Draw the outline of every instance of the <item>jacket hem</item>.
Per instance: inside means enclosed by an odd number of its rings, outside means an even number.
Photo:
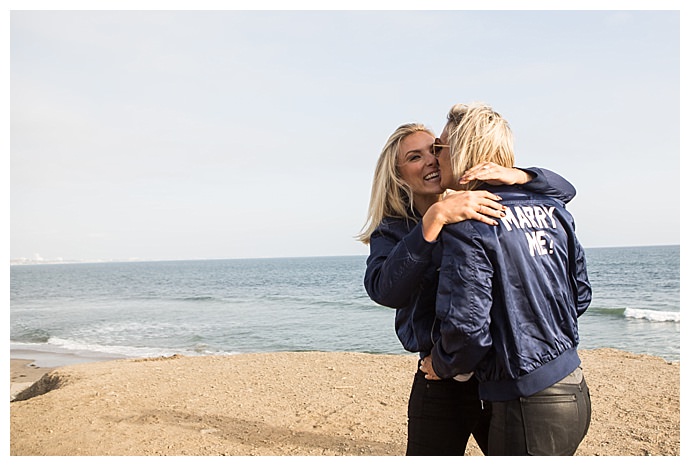
[[[516,379],[480,382],[479,389],[480,399],[488,401],[508,401],[530,396],[558,382],[580,366],[581,362],[576,348],[571,348],[552,360],[531,372]]]

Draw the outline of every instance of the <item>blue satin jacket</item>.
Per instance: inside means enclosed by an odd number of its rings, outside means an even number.
[[[498,226],[492,226],[476,221],[468,221],[445,226],[441,234],[442,257],[436,305],[438,332],[434,332],[435,344],[432,351],[433,369],[442,379],[473,371],[479,382],[480,399],[491,401],[505,401],[535,394],[564,378],[579,366],[580,360],[577,354],[579,339],[577,318],[589,307],[592,295],[586,267],[585,253],[575,234],[574,219],[561,201],[513,186],[496,187],[485,185],[485,189],[501,196],[507,215],[500,220]]]
[[[441,264],[441,250],[438,246],[440,241],[428,242],[423,238],[420,215],[415,221],[396,218],[385,218],[371,236],[370,249],[364,280],[364,286],[370,298],[378,304],[396,309],[395,330],[402,345],[407,351],[420,353],[420,358],[430,354],[435,340],[432,336],[438,280],[438,269]],[[569,182],[557,174],[546,169],[530,168],[523,170],[532,175],[534,179],[521,186],[525,189],[550,196],[567,203],[575,196],[576,190]]]

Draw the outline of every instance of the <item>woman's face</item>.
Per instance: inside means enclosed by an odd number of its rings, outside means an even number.
[[[450,151],[449,147],[440,147],[437,153],[440,173],[440,186],[444,189],[457,189],[457,184],[453,175],[453,172],[450,160]],[[446,127],[444,129],[439,137],[439,144],[444,145],[448,145],[448,132]]]
[[[432,148],[435,138],[426,132],[418,131],[407,136],[401,141],[400,148],[397,158],[397,165],[400,176],[409,186],[415,196],[427,196],[432,195],[437,196],[444,191],[440,184],[440,177],[437,159],[432,153]]]

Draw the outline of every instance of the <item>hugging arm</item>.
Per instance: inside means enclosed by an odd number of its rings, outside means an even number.
[[[567,203],[573,199],[576,194],[576,190],[574,186],[564,178],[552,171],[543,168],[531,167],[522,170],[533,176],[532,180],[522,186],[528,190],[537,193],[546,195]]]
[[[397,218],[386,218],[370,237],[370,250],[364,282],[366,291],[372,300],[387,307],[399,308],[407,305],[412,297],[421,285],[423,277],[431,263],[431,255],[441,231],[444,225],[472,219],[493,225],[497,224],[496,219],[502,215],[503,207],[499,202],[500,198],[494,194],[487,191],[464,191],[450,194],[430,207],[419,223],[415,224],[413,220]]]
[[[460,180],[460,184],[475,180],[485,181],[489,184],[496,185],[502,184],[507,185],[519,184],[525,189],[532,192],[546,195],[567,203],[576,196],[576,188],[564,178],[552,171],[542,168],[532,167],[523,169],[504,167],[492,162],[485,162],[473,167],[465,172]]]

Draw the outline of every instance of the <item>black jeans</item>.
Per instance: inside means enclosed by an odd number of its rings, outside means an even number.
[[[489,455],[573,455],[588,431],[591,417],[591,404],[589,391],[580,368],[561,381],[542,391],[531,396],[505,402],[492,402],[492,416],[489,435]]]
[[[485,402],[483,408],[478,395],[478,384],[474,377],[463,383],[451,379],[436,381],[426,380],[424,372],[418,371],[415,375],[408,406],[408,439],[406,456],[427,455],[459,456],[464,454],[471,433],[483,452],[487,452],[490,411],[489,404]]]

